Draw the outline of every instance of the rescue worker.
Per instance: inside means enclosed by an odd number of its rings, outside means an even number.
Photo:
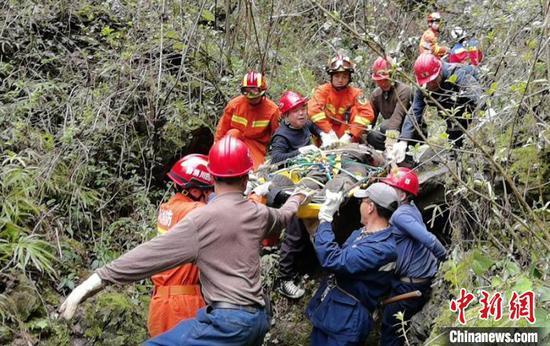
[[[228,136],[214,144],[209,153],[208,171],[214,178],[215,199],[205,206],[191,212],[168,232],[139,246],[98,270],[72,292],[60,308],[61,317],[71,319],[80,302],[102,289],[105,284],[119,283],[129,283],[143,279],[153,274],[188,263],[195,263],[199,268],[203,295],[208,306],[199,310],[195,319],[189,319],[181,322],[169,331],[147,341],[144,345],[238,345],[261,345],[270,324],[262,294],[260,275],[260,241],[267,232],[279,232],[296,212],[299,206],[308,197],[308,192],[298,191],[278,210],[244,199],[243,195],[249,172],[253,165],[248,148],[241,140]]]
[[[368,100],[363,98],[362,91],[358,88],[349,85],[352,80],[352,75],[354,71],[354,64],[348,57],[338,54],[328,62],[326,70],[330,77],[330,83],[326,83],[316,88],[313,95],[308,104],[308,114],[311,120],[320,128],[321,132],[322,147],[327,147],[334,143],[338,142],[346,144],[352,142],[360,142],[362,133],[367,130],[374,120],[374,113]]]
[[[449,63],[453,63],[470,64],[474,66],[478,66],[483,59],[483,54],[480,48],[480,44],[478,40],[473,37],[469,37],[465,30],[458,26],[456,26],[451,32],[451,37],[455,40],[455,44],[450,51],[448,58]]]
[[[449,50],[449,48],[445,46],[441,46],[438,44],[438,40],[440,33],[441,20],[441,16],[439,12],[433,12],[428,15],[427,20],[428,28],[423,34],[420,41],[419,48],[419,54],[427,53],[431,53],[439,58],[441,58],[447,54]]]
[[[215,143],[228,134],[242,140],[248,147],[251,153],[255,169],[264,161],[267,149],[273,134],[279,125],[280,117],[279,109],[275,103],[265,96],[267,89],[267,82],[265,78],[261,73],[255,72],[248,72],[243,78],[241,86],[241,95],[231,100],[225,108],[222,116],[218,124],[214,139]]]
[[[372,69],[372,77],[378,87],[372,93],[370,99],[373,111],[376,117],[381,116],[383,117],[379,130],[372,130],[367,133],[367,142],[378,150],[385,150],[386,131],[393,131],[397,134],[400,132],[403,121],[412,101],[412,89],[407,85],[393,79],[391,75],[393,60],[389,57],[384,58],[380,57],[375,60]]]
[[[279,102],[279,108],[283,116],[283,120],[273,136],[271,146],[271,159],[273,164],[296,156],[300,154],[306,154],[320,152],[319,148],[311,143],[312,135],[319,137],[319,130],[316,125],[309,121],[307,117],[307,99],[298,93],[291,91],[287,91],[282,96]],[[294,216],[285,230],[285,236],[282,242],[279,255],[279,268],[277,289],[280,294],[292,299],[299,299],[304,295],[305,291],[296,281],[297,274],[295,268],[295,262],[297,255],[304,251],[309,242],[309,235],[303,222],[298,217]],[[265,193],[256,189],[256,193]]]
[[[419,189],[418,177],[411,169],[402,167],[390,173],[382,182],[388,185],[394,187],[399,197],[400,206],[393,214],[389,222],[394,228],[394,238],[396,243],[397,255],[396,271],[397,277],[392,286],[391,296],[399,295],[418,290],[422,293],[421,297],[408,300],[402,300],[386,305],[383,315],[380,345],[403,345],[405,340],[402,335],[401,328],[402,321],[398,320],[395,316],[398,312],[403,312],[405,322],[411,319],[413,315],[420,311],[429,298],[433,277],[437,274],[438,261],[444,261],[446,254],[446,250],[436,237],[426,229],[420,212],[413,202],[413,198],[417,196]]]
[[[480,103],[482,89],[475,77],[475,70],[472,66],[456,64],[450,64],[443,62],[432,54],[424,53],[417,58],[414,65],[414,73],[418,84],[427,90],[432,97],[447,111],[452,114],[454,119],[466,128],[470,121],[470,116],[464,117],[465,113],[471,114]],[[414,124],[421,125],[424,111],[427,105],[435,105],[430,98],[426,97],[423,90],[417,89],[414,95],[412,106],[409,110],[403,123],[399,142],[395,144],[389,156],[397,162],[403,161],[409,140],[414,138],[415,130]],[[449,140],[454,141],[459,148],[462,144],[462,130],[456,126],[452,119],[448,116],[447,123]]]
[[[396,259],[396,249],[393,233],[394,229],[389,223],[390,216],[397,207],[398,197],[394,189],[384,183],[376,183],[364,190],[356,190],[354,197],[361,199],[360,209],[362,228],[354,231],[341,247],[336,242],[331,223],[342,199],[341,193],[327,192],[326,200],[319,212],[320,224],[314,237],[314,244],[318,259],[323,267],[333,273],[329,279],[323,282],[308,305],[306,314],[313,326],[311,337],[311,345],[319,346],[328,345],[364,345],[368,335],[373,326],[371,314],[375,309],[380,298],[390,291]]]
[[[299,154],[306,154],[320,151],[318,147],[312,144],[312,135],[319,137],[320,132],[317,126],[307,119],[307,99],[297,92],[287,91],[281,96],[279,103],[279,109],[282,115],[282,120],[280,126],[272,136],[270,149],[271,163],[277,163],[296,156]]]
[[[170,329],[182,320],[195,317],[197,311],[205,305],[199,286],[199,270],[195,265],[189,263],[155,275],[151,279],[154,285],[153,294],[149,307],[148,324],[149,334],[154,337]],[[205,205],[209,195],[213,190],[213,180],[207,168],[208,158],[204,155],[192,154],[184,157],[175,164],[167,175],[174,183],[178,192],[170,198],[168,202],[161,204],[157,222],[157,228],[160,235],[167,232],[191,211]]]

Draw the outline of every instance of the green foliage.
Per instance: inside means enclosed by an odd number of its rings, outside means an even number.
[[[85,313],[87,319],[82,323],[85,330],[84,334],[89,340],[93,340],[94,344],[103,345],[129,345],[139,344],[148,338],[144,323],[147,319],[146,309],[143,308],[147,301],[140,298],[132,298],[128,296],[128,292],[108,292],[97,297],[96,303],[88,306]]]
[[[6,321],[5,344],[37,342],[48,345],[70,345],[83,337],[75,330],[84,330],[86,341],[99,344],[138,344],[146,338],[145,322],[148,288],[139,285],[136,291],[98,295],[96,306],[89,305],[77,328],[51,320],[46,311],[54,311],[62,297],[94,269],[154,235],[156,207],[167,194],[163,176],[171,164],[185,152],[206,151],[226,101],[238,94],[243,73],[253,68],[267,74],[270,98],[277,100],[285,90],[292,89],[309,96],[315,86],[328,80],[323,65],[335,52],[345,52],[358,62],[353,82],[367,93],[373,88],[369,67],[376,57],[365,42],[346,30],[338,20],[347,23],[363,37],[375,37],[388,52],[394,50],[403,76],[412,77],[411,68],[428,5],[408,1],[390,2],[317,2],[335,15],[332,19],[308,2],[229,2],[201,2],[69,1],[7,1],[0,10],[1,23],[0,58],[0,267],[7,272],[25,273],[38,287],[44,308],[34,298],[28,312],[9,310],[16,305],[10,288],[0,292],[0,318]],[[487,89],[482,99],[498,114],[491,118],[486,110],[482,126],[477,126],[479,112],[468,114],[476,128],[472,135],[505,169],[540,219],[548,218],[548,126],[544,116],[550,111],[545,100],[549,67],[541,55],[533,65],[544,31],[539,3],[516,0],[495,5],[495,1],[475,2],[457,1],[444,3],[445,20],[477,34],[487,55],[480,72]],[[455,257],[444,265],[444,277],[454,294],[459,287],[475,288],[485,286],[504,291],[529,287],[548,295],[542,280],[547,274],[542,243],[530,235],[531,219],[510,193],[510,188],[474,147],[467,143],[458,174],[464,182],[446,181]],[[280,305],[279,320],[285,321],[268,336],[268,343],[306,344],[310,326],[303,319],[304,301],[293,305],[275,296]],[[432,108],[427,115],[429,144],[450,147],[445,123]],[[443,299],[436,326],[450,325],[452,318]],[[274,259],[264,264],[266,283],[273,283]],[[537,306],[537,320],[547,321],[547,306]],[[9,287],[10,278],[0,278],[0,287]],[[440,40],[450,40],[445,29]],[[489,197],[487,201],[467,188]],[[316,288],[309,282],[308,295]],[[491,28],[485,33],[479,23]]]

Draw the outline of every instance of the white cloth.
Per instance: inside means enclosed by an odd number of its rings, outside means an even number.
[[[332,192],[326,189],[326,198],[319,211],[318,218],[320,222],[332,222],[334,214],[338,211],[340,205],[343,200],[343,194],[340,192]]]
[[[335,143],[338,142],[338,138],[334,131],[331,130],[331,131],[327,133],[325,132],[321,132],[320,134],[322,142],[321,148],[325,148],[330,146]]]
[[[344,133],[340,139],[339,138],[339,143],[343,144],[347,144],[351,143],[352,137],[348,133]]]
[[[73,290],[61,306],[59,310],[60,314],[64,319],[69,320],[73,317],[76,310],[79,304],[80,303],[97,292],[103,287],[103,283],[99,275],[95,273]]]
[[[392,149],[388,154],[388,158],[396,163],[400,163],[401,162],[405,159],[405,155],[407,150],[408,145],[406,141],[400,141],[395,144],[394,144]]]

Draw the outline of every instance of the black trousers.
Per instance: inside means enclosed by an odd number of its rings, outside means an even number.
[[[280,248],[279,271],[279,278],[282,280],[290,280],[296,275],[296,259],[298,255],[304,251],[309,240],[309,235],[303,222],[298,217],[294,216],[288,225],[285,232],[285,236]]]

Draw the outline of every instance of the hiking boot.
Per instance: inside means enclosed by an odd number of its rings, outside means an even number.
[[[289,280],[287,281],[281,281],[278,288],[278,292],[284,296],[293,299],[298,299],[302,297],[305,293],[305,290],[299,286],[295,284],[293,280]]]

